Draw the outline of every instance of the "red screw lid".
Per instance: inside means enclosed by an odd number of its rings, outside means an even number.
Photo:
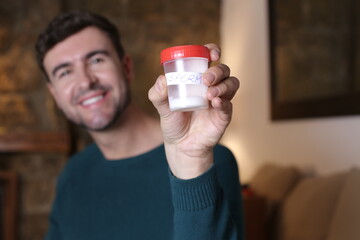
[[[161,51],[160,55],[161,59],[161,64],[162,64],[167,61],[181,58],[192,57],[196,57],[207,58],[210,62],[210,53],[208,48],[204,46],[200,45],[185,45],[181,46],[178,46],[167,48]]]

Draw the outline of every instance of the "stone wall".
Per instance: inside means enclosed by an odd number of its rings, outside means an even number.
[[[29,1],[23,0],[1,0],[0,5],[0,135],[5,136],[17,133],[24,133],[36,137],[41,133],[65,133],[77,138],[73,141],[66,143],[69,147],[62,151],[51,151],[44,149],[9,151],[0,147],[0,171],[12,171],[18,175],[20,184],[19,189],[19,203],[17,223],[17,235],[20,240],[32,240],[43,239],[47,226],[48,216],[54,196],[54,190],[57,176],[66,162],[69,152],[78,150],[87,141],[87,135],[80,130],[72,130],[73,126],[68,124],[56,107],[45,87],[44,80],[36,65],[34,58],[33,46],[38,34],[52,17],[61,12],[73,9],[84,9],[103,14],[110,18],[119,28],[121,32],[125,48],[134,61],[136,74],[132,89],[133,100],[146,111],[155,115],[155,111],[147,97],[148,90],[162,70],[159,61],[159,53],[163,48],[183,44],[204,44],[210,42],[219,43],[219,32],[220,0],[194,0],[190,1],[176,0],[155,0],[151,1],[135,0],[60,0],[56,1],[36,0]]]

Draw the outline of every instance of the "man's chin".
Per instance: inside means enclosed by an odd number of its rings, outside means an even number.
[[[113,127],[113,122],[108,122],[110,123],[102,124],[81,124],[80,126],[84,128],[86,129],[84,130],[95,132],[100,132],[105,131],[111,129],[112,125]]]
[[[99,121],[94,121],[90,123],[82,122],[84,123],[79,124],[77,124],[81,126],[86,129],[84,130],[95,132],[100,132],[109,130],[114,127],[116,123],[119,119],[121,115],[122,114],[118,113],[116,115],[106,121],[104,120],[106,119],[102,119]]]
[[[124,111],[128,105],[129,101],[127,101],[127,104],[123,106],[125,107],[120,107],[116,108],[117,112],[116,110],[113,115],[102,116],[97,118],[97,117],[90,119],[88,119],[88,122],[85,118],[81,119],[77,119],[81,121],[79,122],[73,121],[75,124],[79,126],[84,128],[85,130],[95,132],[99,132],[106,131],[111,129],[119,122]]]

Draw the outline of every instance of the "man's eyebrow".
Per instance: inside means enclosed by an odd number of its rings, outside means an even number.
[[[56,72],[62,68],[70,66],[70,63],[69,63],[65,62],[67,63],[62,63],[58,65],[53,69],[52,74],[54,77],[56,73]]]
[[[94,56],[95,55],[100,54],[109,56],[111,54],[106,50],[97,50],[90,52],[87,54],[86,53],[85,59],[88,59]]]

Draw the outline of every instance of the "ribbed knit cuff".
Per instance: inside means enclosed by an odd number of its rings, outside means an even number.
[[[214,164],[208,171],[201,175],[195,178],[187,180],[183,180],[176,178],[170,171],[170,181],[172,194],[173,204],[174,208],[185,211],[195,211],[207,208],[214,205],[220,193],[220,187],[217,179],[216,172],[216,168]]]

